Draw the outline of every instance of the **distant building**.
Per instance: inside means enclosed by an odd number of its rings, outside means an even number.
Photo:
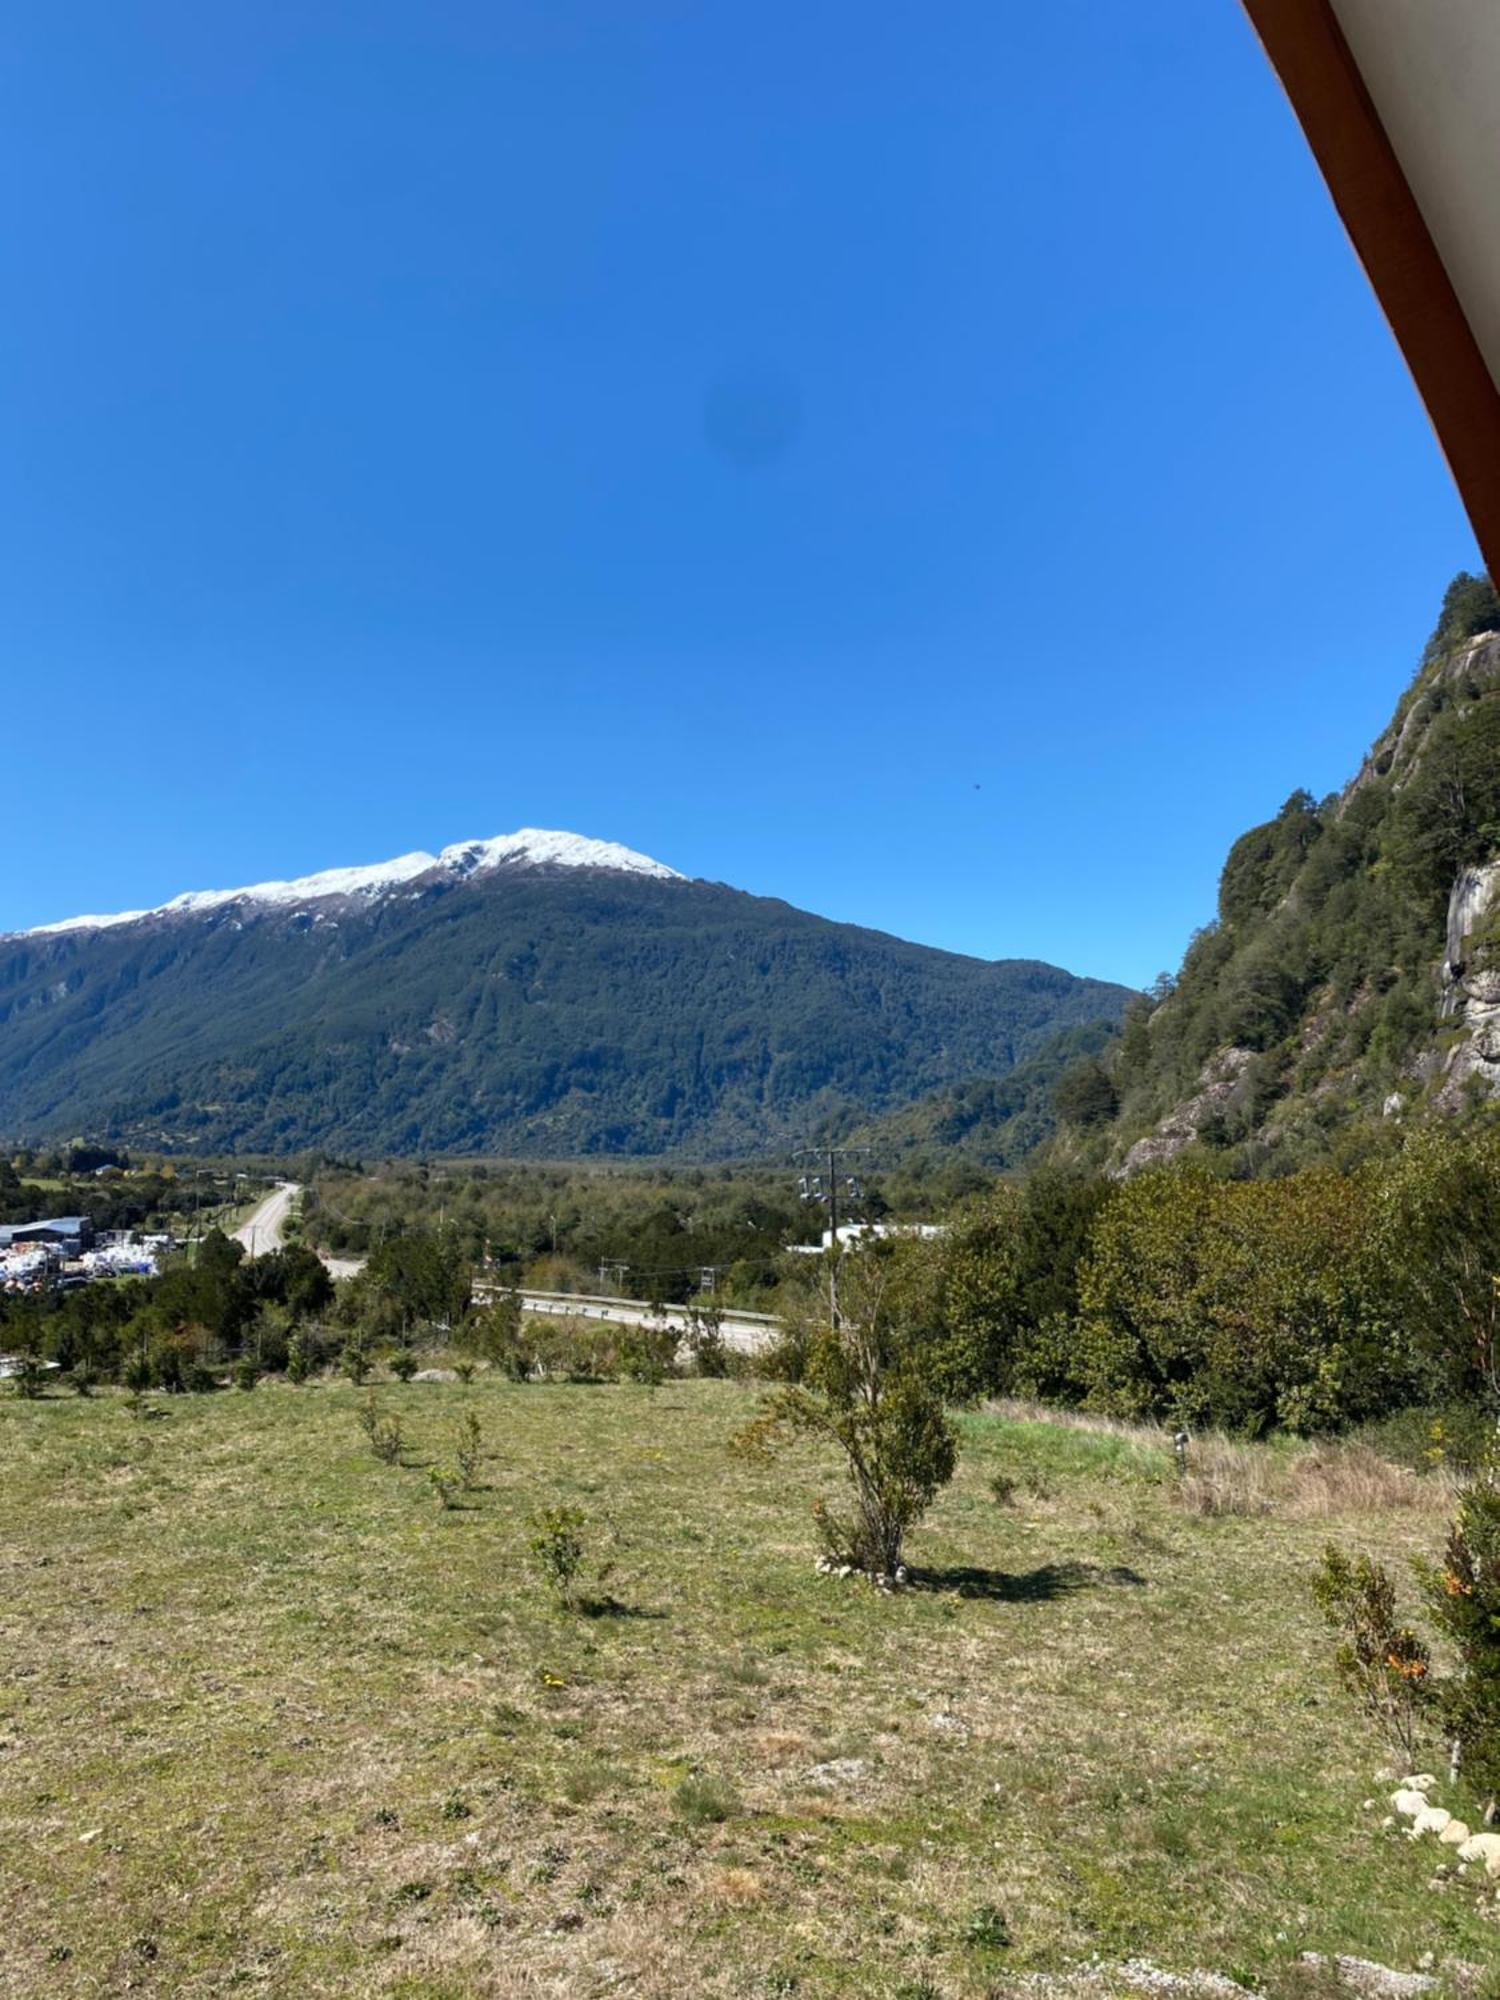
[[[930,1240],[946,1234],[946,1226],[933,1224],[900,1224],[876,1223],[872,1224],[855,1222],[840,1225],[836,1233],[841,1251],[857,1249],[867,1242],[880,1239],[899,1238]],[[786,1247],[794,1253],[813,1255],[824,1254],[832,1249],[834,1232],[824,1229],[820,1244],[794,1244]]]
[[[27,1246],[42,1246],[58,1250],[67,1259],[77,1258],[93,1246],[94,1234],[90,1219],[83,1216],[71,1216],[0,1225],[0,1251]]]

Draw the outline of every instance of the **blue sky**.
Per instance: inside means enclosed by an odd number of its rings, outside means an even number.
[[[19,0],[0,84],[6,223],[0,234],[0,641],[4,661],[1,926],[13,927],[541,824],[627,841],[680,868],[935,944],[1142,982],[1180,958],[1232,838],[1302,784],[1321,794],[1349,775],[1410,674],[1449,575],[1479,559],[1415,394],[1237,0],[948,1],[784,0],[378,0],[51,6]]]

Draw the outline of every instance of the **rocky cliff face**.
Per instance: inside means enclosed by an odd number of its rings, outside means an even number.
[[[1441,1015],[1455,1024],[1461,1036],[1446,1057],[1436,1099],[1443,1109],[1457,1109],[1477,1091],[1500,1096],[1500,924],[1495,921],[1500,900],[1500,860],[1461,870],[1450,895],[1444,958],[1441,973]]]
[[[1320,802],[1295,793],[1276,817],[1237,840],[1222,870],[1218,917],[1193,939],[1178,979],[1128,1016],[1112,1058],[1121,1111],[1110,1129],[1083,1142],[1109,1171],[1128,1174],[1193,1153],[1239,1149],[1230,1170],[1259,1172],[1306,1159],[1348,1157],[1392,1119],[1458,1111],[1500,1092],[1500,599],[1484,579],[1460,577],[1450,589],[1440,624],[1395,714],[1344,791]]]

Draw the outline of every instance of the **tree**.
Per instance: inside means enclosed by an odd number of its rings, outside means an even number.
[[[1477,1393],[1500,1405],[1500,1297],[1494,1275],[1500,1272],[1500,1128],[1490,1124],[1461,1131],[1435,1125],[1415,1131],[1381,1182],[1375,1236],[1384,1276],[1407,1330],[1444,1388],[1460,1397]]]
[[[791,1434],[809,1436],[832,1446],[841,1457],[854,1502],[847,1513],[818,1502],[815,1512],[827,1556],[850,1564],[888,1587],[901,1579],[905,1537],[954,1473],[958,1440],[945,1412],[922,1323],[901,1307],[892,1277],[899,1253],[869,1248],[846,1261],[852,1266],[841,1280],[839,1324],[815,1323],[805,1330],[802,1380],[777,1389],[741,1439],[748,1449],[766,1451]]]
[[[1061,1122],[1087,1129],[1107,1122],[1115,1116],[1119,1101],[1116,1086],[1102,1064],[1094,1059],[1086,1059],[1073,1065],[1063,1072],[1053,1090],[1053,1109]]]

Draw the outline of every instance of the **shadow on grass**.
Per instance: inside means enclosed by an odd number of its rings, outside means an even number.
[[[625,1604],[611,1595],[581,1599],[577,1602],[577,1610],[582,1616],[592,1619],[609,1619],[661,1621],[667,1616],[664,1612]]]
[[[1104,1568],[1081,1562],[1048,1563],[1019,1574],[972,1566],[954,1566],[928,1569],[914,1568],[908,1572],[908,1588],[1008,1603],[1034,1603],[1054,1601],[1084,1589],[1112,1584],[1144,1588],[1148,1579],[1125,1565]]]

